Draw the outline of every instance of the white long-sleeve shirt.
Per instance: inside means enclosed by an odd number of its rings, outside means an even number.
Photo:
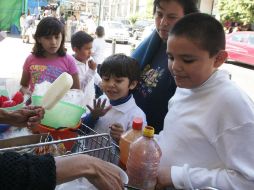
[[[93,100],[95,97],[95,89],[94,84],[99,85],[100,81],[101,83],[101,78],[98,74],[96,70],[93,70],[89,68],[88,63],[85,63],[87,64],[81,62],[76,59],[75,59],[79,75],[81,89],[84,93],[84,97],[85,97],[84,101],[83,106],[90,105],[92,108],[93,106]]]
[[[122,104],[116,106],[112,106],[112,107],[104,116],[100,117],[98,121],[96,122],[94,130],[100,133],[107,133],[111,132],[110,131],[109,125],[110,126],[113,124],[118,123],[122,126],[124,131],[130,130],[132,126],[132,122],[135,117],[139,117],[142,118],[143,122],[143,127],[147,125],[146,117],[143,111],[136,105],[135,100],[131,94],[131,98],[126,102]],[[109,104],[109,100],[105,94],[101,96],[100,97],[101,100],[107,99],[106,106],[110,105]]]
[[[106,57],[106,43],[104,38],[96,38],[93,40],[92,51],[93,57],[96,63],[98,64],[102,64],[102,63]]]
[[[254,188],[254,104],[248,96],[244,93],[229,79],[229,75],[224,71],[217,71],[202,85],[198,88],[192,89],[177,88],[175,95],[169,102],[168,111],[164,121],[164,128],[158,137],[158,142],[162,150],[162,157],[160,165],[169,168],[174,186],[178,189],[193,189],[211,186],[223,190],[250,190]]]

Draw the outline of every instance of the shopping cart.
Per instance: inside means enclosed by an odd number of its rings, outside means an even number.
[[[112,163],[118,165],[119,161],[119,146],[113,142],[109,134],[107,133],[98,134],[95,130],[82,123],[82,128],[72,130],[80,135],[78,137],[60,140],[52,140],[50,136],[43,138],[42,142],[34,144],[4,148],[0,149],[0,153],[6,151],[15,151],[23,153],[28,150],[29,152],[38,153],[38,149],[41,149],[40,154],[44,152],[44,149],[46,154],[50,146],[59,147],[65,143],[72,142],[72,148],[70,151],[66,151],[60,155],[55,156],[60,157],[73,155],[78,154],[87,154],[101,159]],[[211,187],[206,187],[201,189],[195,189],[198,190],[219,190]],[[172,190],[175,188],[169,188],[166,190]],[[139,189],[137,188],[133,187],[129,189]],[[129,185],[125,187],[130,187]]]
[[[0,149],[0,153],[7,151],[13,151],[25,153],[24,149],[25,150],[29,150],[29,153],[40,154],[47,153],[51,153],[52,147],[55,149],[61,149],[61,151],[57,150],[56,151],[55,157],[60,157],[73,155],[78,154],[87,154],[115,164],[118,164],[119,160],[119,146],[113,142],[109,134],[105,133],[99,134],[91,128],[86,125],[82,123],[82,131],[80,128],[72,131],[79,133],[78,137],[72,138],[59,140],[55,140],[51,138],[49,134],[46,138],[44,137],[39,143],[17,146],[8,147]],[[64,150],[63,144],[68,142],[73,144],[71,150],[67,151]]]

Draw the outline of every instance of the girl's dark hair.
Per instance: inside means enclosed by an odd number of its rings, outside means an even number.
[[[167,2],[174,1],[178,3],[182,6],[184,11],[184,15],[186,15],[192,13],[199,12],[198,8],[197,7],[197,0],[154,0],[153,7],[153,13],[154,15],[156,11],[156,7],[162,8],[164,8],[160,6],[160,3],[164,1],[165,2]]]
[[[64,26],[57,18],[53,17],[46,17],[42,19],[37,26],[37,28],[34,36],[35,42],[35,44],[33,48],[33,54],[38,57],[44,57],[45,50],[39,42],[38,40],[41,36],[42,37],[53,35],[58,35],[60,32],[62,35],[62,39],[61,44],[57,52],[58,55],[61,56],[65,56],[66,54],[66,50],[64,47],[65,37],[65,33]]]
[[[138,63],[135,59],[130,57],[123,54],[114,54],[116,55],[112,55],[105,59],[102,64],[100,70],[100,75],[101,77],[105,76],[108,77],[112,76],[119,77],[127,77],[130,81],[130,83],[134,81],[138,81],[140,76],[140,68]]]
[[[170,32],[169,36],[184,37],[185,37],[195,43],[201,48],[204,50],[209,52],[210,57],[214,56],[215,55],[221,50],[225,50],[225,35],[223,27],[221,23],[213,17],[209,15],[202,13],[194,13],[185,16],[178,21],[173,27]]]
[[[81,31],[77,31],[79,32],[74,33],[71,38],[71,44],[72,48],[76,47],[76,48],[80,49],[86,44],[93,42],[93,37],[86,33],[87,32]]]

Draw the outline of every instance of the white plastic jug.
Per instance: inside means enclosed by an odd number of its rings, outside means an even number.
[[[57,103],[68,91],[72,87],[73,83],[73,79],[71,75],[65,72],[64,72],[51,84],[49,88],[46,92],[42,99],[42,105],[45,109],[49,110],[53,108]]]

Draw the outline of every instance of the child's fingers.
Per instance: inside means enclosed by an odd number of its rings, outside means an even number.
[[[90,111],[91,113],[93,109],[94,108],[92,108],[88,105],[86,105],[87,107]]]
[[[101,99],[99,98],[97,101],[96,107],[100,107],[101,103]]]
[[[122,134],[122,133],[111,131],[110,130],[110,134],[113,139],[117,142],[119,142],[120,138]]]
[[[111,131],[121,133],[124,131],[122,126],[119,124],[114,124],[112,125],[111,126]]]
[[[93,106],[95,109],[96,105],[96,99],[93,99]]]
[[[112,107],[112,105],[107,106],[104,110],[104,113],[107,113]]]
[[[120,137],[122,135],[123,131],[116,131],[110,130],[110,134],[111,136],[115,136]]]
[[[104,108],[106,104],[106,99],[104,99],[101,105],[102,108]]]

